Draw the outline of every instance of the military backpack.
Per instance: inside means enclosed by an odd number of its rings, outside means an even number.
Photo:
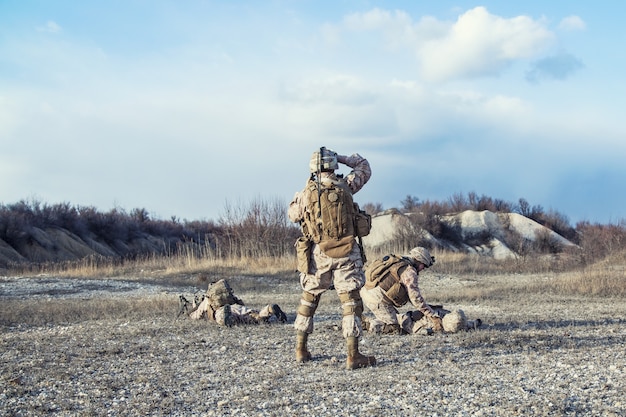
[[[396,307],[401,307],[406,304],[409,300],[408,294],[405,286],[401,281],[400,276],[405,269],[411,265],[410,260],[404,257],[400,257],[393,254],[389,254],[379,259],[374,260],[371,264],[367,266],[365,273],[366,279],[365,288],[371,289],[377,286],[384,290],[386,295],[390,298]]]
[[[308,240],[318,244],[324,253],[332,257],[343,257],[348,255],[354,246],[354,237],[366,236],[371,228],[371,217],[363,211],[359,207],[353,200],[351,191],[343,179],[335,177],[336,178],[325,178],[320,181],[309,179],[307,183],[308,196],[307,207],[301,227],[304,235]]]

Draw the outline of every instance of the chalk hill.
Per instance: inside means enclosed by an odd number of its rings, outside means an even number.
[[[416,227],[411,214],[405,214],[392,209],[373,216],[371,233],[363,238],[364,246],[371,248],[382,247],[396,239],[411,234],[430,243],[434,247],[460,252],[475,253],[499,259],[504,259],[517,256],[522,246],[535,242],[539,239],[549,240],[552,245],[557,245],[561,247],[576,246],[575,244],[553,231],[528,218],[516,213],[494,213],[490,211],[468,211],[443,216],[439,219],[449,232],[445,234],[448,238],[437,238],[426,231]]]
[[[410,216],[393,209],[374,216],[372,220],[372,232],[364,238],[364,245],[369,248],[379,247],[391,242],[400,235],[409,231],[433,246],[459,252],[475,253],[499,259],[514,257],[518,254],[521,243],[534,241],[541,237],[562,246],[575,246],[570,241],[530,219],[515,213],[495,213],[488,211],[466,211],[441,217],[440,221],[447,229],[446,238],[435,237],[424,230],[417,230]],[[45,229],[33,228],[30,233],[30,237],[13,246],[0,239],[0,268],[13,264],[27,262],[46,263],[79,260],[90,256],[99,257],[129,257],[142,254],[162,254],[177,243],[159,236],[141,233],[126,241],[119,240],[107,242],[95,235],[81,237],[65,229],[57,227],[51,227]]]

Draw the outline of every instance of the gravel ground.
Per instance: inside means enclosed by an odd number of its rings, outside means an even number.
[[[178,293],[170,289],[131,296],[148,298],[172,308],[146,313],[145,317],[93,320],[41,326],[23,325],[1,327],[1,372],[0,415],[53,415],[306,416],[626,416],[626,300],[589,300],[545,295],[540,298],[522,297],[485,301],[471,305],[445,305],[464,309],[470,319],[481,318],[485,325],[476,331],[428,336],[366,335],[361,342],[362,352],[375,355],[379,363],[375,367],[351,371],[345,370],[345,346],[340,330],[341,312],[336,294],[324,294],[316,318],[316,329],[309,342],[313,360],[302,365],[294,362],[294,333],[291,323],[222,328],[210,322],[175,319]],[[277,301],[293,320],[299,294],[297,283],[244,278],[230,282],[237,294],[253,308]],[[0,302],[16,293],[0,281]],[[109,297],[129,297],[124,291],[110,291]],[[63,291],[56,291],[55,297],[63,297]],[[431,283],[426,279],[424,293]]]

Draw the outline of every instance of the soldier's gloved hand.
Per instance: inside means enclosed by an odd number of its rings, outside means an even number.
[[[433,324],[433,331],[436,332],[442,332],[444,331],[442,321],[443,320],[439,317],[431,317],[430,319]]]

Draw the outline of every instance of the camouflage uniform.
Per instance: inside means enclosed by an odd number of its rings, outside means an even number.
[[[199,319],[204,318],[215,322],[221,325],[250,324],[268,323],[279,321],[284,323],[288,320],[285,314],[277,304],[267,305],[260,310],[252,309],[244,305],[243,301],[234,295],[233,291],[226,281],[222,279],[209,285],[206,293],[195,309],[194,309],[187,315],[193,319]],[[189,303],[182,295],[180,298],[182,303]],[[188,309],[185,304],[180,311],[187,311]]]
[[[196,319],[206,318],[221,325],[254,324],[281,322],[285,321],[279,315],[275,313],[275,309],[274,305],[267,305],[260,310],[253,309],[241,304],[228,304],[221,306],[214,310],[210,306],[209,298],[205,298],[194,311],[189,314],[189,318]]]
[[[317,297],[333,286],[340,297],[353,291],[357,291],[363,286],[365,281],[361,251],[355,239],[351,252],[346,257],[338,258],[332,258],[321,251],[319,245],[313,244],[311,264],[308,274],[300,273],[300,279],[301,287],[305,292]],[[368,161],[357,153],[350,156],[337,155],[337,161],[351,167],[352,171],[343,178],[353,195],[357,193],[367,182],[371,176],[371,170]],[[288,208],[288,215],[291,221],[298,222],[303,221],[309,189],[305,189],[296,193]],[[342,326],[344,337],[357,337],[361,335],[361,325],[359,316],[352,314],[343,317]],[[311,334],[314,329],[313,316],[307,317],[298,312],[294,325],[296,330]],[[330,178],[337,178],[333,172],[321,172],[321,181]],[[301,303],[311,302],[303,299]]]
[[[431,306],[437,315],[442,318],[443,331],[447,333],[455,333],[461,331],[473,330],[479,328],[482,324],[482,319],[468,320],[463,310],[459,309],[451,311],[445,309],[441,306]],[[420,311],[407,311],[406,313],[397,313],[397,321],[400,325],[403,334],[414,334],[429,335],[433,333],[431,319],[427,316],[423,315]],[[382,321],[375,319],[369,322],[369,331],[373,333],[384,333],[385,327]]]
[[[364,305],[377,317],[369,322],[370,330],[375,332],[384,327],[384,324],[395,325],[400,324],[403,330],[407,333],[415,333],[421,330],[432,326],[431,318],[437,318],[441,316],[425,302],[418,285],[419,272],[413,267],[409,265],[400,275],[401,282],[406,288],[411,303],[423,317],[418,326],[414,326],[410,315],[406,313],[401,315],[390,298],[386,295],[384,290],[378,286],[371,289],[361,288],[361,295]]]

